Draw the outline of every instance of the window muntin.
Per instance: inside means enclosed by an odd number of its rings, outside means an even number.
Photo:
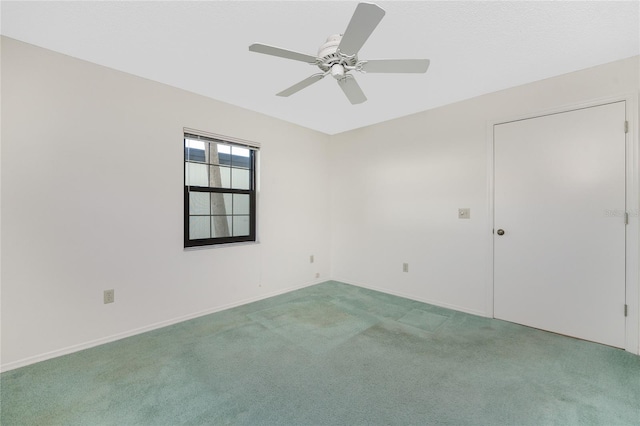
[[[247,241],[255,241],[256,206],[255,181],[255,157],[256,149],[217,139],[186,133],[184,137],[185,167],[185,199],[184,203],[185,215],[185,247]]]

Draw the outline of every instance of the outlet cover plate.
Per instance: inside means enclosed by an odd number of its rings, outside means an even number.
[[[114,303],[114,289],[109,289],[111,290],[105,290],[104,293],[104,304]]]

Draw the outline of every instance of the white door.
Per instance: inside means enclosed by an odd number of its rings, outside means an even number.
[[[625,101],[502,124],[494,126],[494,215],[494,314],[495,318],[617,347],[625,346],[625,220]]]

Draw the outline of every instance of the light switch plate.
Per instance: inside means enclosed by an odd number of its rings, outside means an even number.
[[[459,208],[458,211],[458,218],[461,219],[470,219],[470,208]]]

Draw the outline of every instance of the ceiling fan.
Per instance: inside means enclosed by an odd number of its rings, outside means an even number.
[[[305,62],[318,67],[322,72],[311,76],[278,93],[277,96],[287,97],[305,88],[331,74],[336,80],[348,99],[353,104],[363,103],[367,99],[354,77],[348,72],[355,71],[366,73],[425,73],[429,66],[430,61],[426,59],[403,59],[361,60],[356,56],[360,49],[385,15],[385,10],[372,3],[359,3],[343,35],[331,35],[324,44],[320,46],[317,57],[273,46],[257,43],[248,46],[250,51]]]

